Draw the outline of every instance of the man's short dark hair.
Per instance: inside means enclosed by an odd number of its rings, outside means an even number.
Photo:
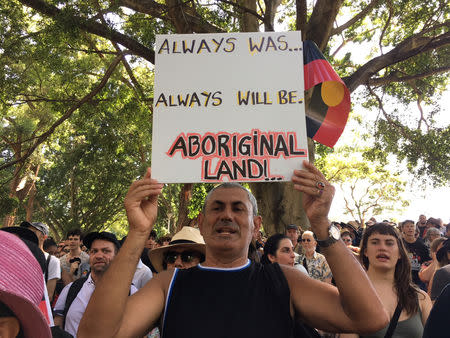
[[[57,246],[56,242],[55,241],[52,237],[48,237],[48,238],[44,240],[43,247],[44,250],[46,250],[52,246]]]
[[[204,201],[202,209],[202,213],[205,213],[205,210],[207,202],[214,191],[223,188],[227,189],[234,188],[238,188],[244,190],[247,194],[249,200],[252,206],[253,212],[253,216],[257,216],[258,214],[258,208],[256,199],[252,193],[246,188],[240,184],[236,182],[225,182],[213,188],[207,195]]]
[[[98,240],[102,240],[110,242],[114,244],[115,248],[115,253],[117,253],[120,248],[120,243],[115,235],[115,234],[109,232],[103,231],[101,232],[91,232],[86,235],[83,242],[86,247],[90,250],[92,245],[94,241]]]
[[[402,222],[400,227],[401,229],[403,228],[405,224],[410,223],[414,224],[415,226],[415,222],[412,220],[406,220]]]
[[[75,229],[71,229],[73,230],[68,231],[66,238],[67,239],[71,236],[79,236],[81,241],[83,238],[83,234],[81,230],[77,228]]]
[[[155,241],[157,237],[157,234],[155,230],[151,230],[150,234],[149,235],[148,239],[153,238]]]
[[[164,242],[170,242],[172,238],[171,236],[163,236],[159,238],[158,238],[157,242],[159,245],[163,245]]]

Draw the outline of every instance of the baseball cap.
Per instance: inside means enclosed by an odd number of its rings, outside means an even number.
[[[90,249],[93,242],[98,239],[108,241],[113,243],[117,248],[118,250],[120,247],[120,243],[114,234],[109,232],[104,231],[102,232],[93,232],[89,233],[85,236],[83,240],[83,244],[89,249]]]
[[[289,224],[288,226],[287,224],[286,230],[291,230],[291,229],[295,230],[299,230],[297,225],[293,224]]]
[[[49,234],[49,229],[47,225],[43,223],[39,222],[34,222],[30,223],[30,222],[25,221],[20,224],[21,227],[25,227],[27,228],[32,227],[43,233],[46,236],[50,235]]]

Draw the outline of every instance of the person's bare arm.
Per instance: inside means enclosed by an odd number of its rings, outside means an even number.
[[[420,290],[419,299],[419,305],[421,310],[422,318],[422,323],[425,327],[425,324],[427,320],[433,305],[429,296],[425,291]]]
[[[53,300],[53,297],[57,281],[57,280],[55,277],[54,279],[48,280],[46,284],[48,294],[50,302]]]
[[[436,270],[437,264],[437,262],[433,259],[431,263],[426,267],[420,270],[418,274],[419,277],[422,282],[426,283],[430,282],[431,279],[433,275]]]
[[[55,315],[54,318],[54,322],[55,326],[59,326],[62,329],[64,329],[63,325],[63,321],[64,317],[63,316]]]
[[[77,337],[112,337],[125,330],[127,331],[126,336],[135,336],[141,333],[142,325],[132,318],[137,318],[149,326],[155,317],[159,318],[162,310],[161,303],[161,293],[157,278],[153,283],[148,283],[142,290],[131,297],[128,297],[130,287],[135,270],[146,241],[157,217],[157,200],[163,186],[151,178],[151,172],[149,167],[143,179],[133,182],[130,187],[124,202],[130,229],[126,240],[103,277],[98,283],[80,323]],[[155,297],[155,299],[147,298],[144,301],[143,296],[150,297]],[[125,322],[125,318],[131,322]]]
[[[123,325],[121,325],[118,332],[114,337],[143,337],[157,325],[164,310],[166,294],[171,279],[173,274],[173,270],[168,271],[164,271],[158,274],[153,278],[141,289],[129,298],[127,302],[122,320]]]
[[[313,326],[331,332],[346,332],[367,333],[376,331],[386,326],[389,321],[388,316],[366,273],[354,256],[341,240],[327,247],[322,247],[321,251],[325,256],[330,267],[337,286],[337,288],[325,283],[321,283],[301,275],[293,269],[284,269],[291,291],[291,298],[295,311]],[[328,214],[334,194],[334,187],[328,183],[322,173],[311,164],[304,161],[305,170],[295,170],[292,180],[294,184],[294,189],[303,192],[303,207],[310,222],[312,230],[320,241],[329,237],[328,231],[329,225]],[[323,182],[325,186],[322,192],[316,182]]]
[[[61,279],[63,280],[64,286],[65,286],[74,281],[75,279],[73,272],[67,272],[67,271],[63,269],[61,273]]]

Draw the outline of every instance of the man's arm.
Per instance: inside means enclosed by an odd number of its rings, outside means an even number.
[[[124,202],[130,229],[126,240],[102,278],[98,283],[80,323],[77,337],[112,337],[116,335],[125,336],[135,336],[142,333],[143,327],[149,325],[159,318],[164,306],[164,296],[159,279],[153,279],[142,289],[132,296],[128,297],[129,290],[136,267],[145,243],[156,220],[157,214],[157,200],[163,186],[151,178],[151,172],[149,167],[143,179],[133,182],[130,187]]]
[[[69,284],[70,283],[74,282],[76,278],[75,279],[74,273],[79,266],[79,262],[75,262],[70,265],[70,270],[69,272],[67,271],[63,268],[61,272],[61,279],[62,279],[65,286]]]
[[[64,329],[64,313],[65,305],[70,287],[73,284],[68,284],[68,285],[64,287],[59,296],[56,302],[55,306],[53,310],[54,316],[54,321],[55,325],[61,327],[59,328]]]
[[[56,286],[57,280],[55,277],[54,279],[48,280],[46,284],[47,290],[49,297],[50,303],[53,300],[55,288]]]
[[[330,285],[313,280],[302,275],[293,269],[284,269],[291,291],[291,299],[295,311],[314,327],[332,332],[353,332],[364,333],[377,331],[387,325],[389,318],[376,292],[361,265],[341,240],[327,247],[321,247],[321,253],[324,254],[330,267],[338,289]],[[334,187],[328,183],[323,174],[311,164],[304,161],[305,170],[295,170],[292,180],[294,184],[294,189],[303,192],[303,207],[311,224],[311,229],[320,241],[329,238],[328,230],[330,223],[328,219],[328,214],[334,194]],[[324,183],[323,191],[317,182]]]
[[[61,273],[60,260],[53,256],[50,256],[50,260],[48,266],[48,279],[46,284],[50,302],[53,300],[55,288],[56,286],[57,280],[61,278]]]

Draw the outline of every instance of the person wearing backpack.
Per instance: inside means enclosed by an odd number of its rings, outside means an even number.
[[[69,333],[76,337],[79,323],[84,313],[88,303],[96,285],[110,265],[112,261],[115,257],[120,247],[119,242],[114,234],[107,232],[91,232],[85,237],[83,242],[88,249],[90,254],[89,261],[91,270],[89,275],[78,279],[72,283],[68,284],[62,291],[58,299],[54,309],[55,318],[54,316],[55,325],[59,326]],[[132,285],[130,289],[130,294],[136,293],[137,289]]]
[[[38,239],[38,243],[39,247],[45,256],[46,262],[46,266],[44,274],[47,290],[50,303],[53,299],[53,296],[55,292],[55,289],[57,282],[61,277],[61,272],[60,263],[59,259],[52,255],[51,255],[44,250],[44,241],[48,238],[49,234],[49,229],[47,225],[43,223],[39,222],[31,222],[24,221],[19,226],[27,228],[35,233]]]

